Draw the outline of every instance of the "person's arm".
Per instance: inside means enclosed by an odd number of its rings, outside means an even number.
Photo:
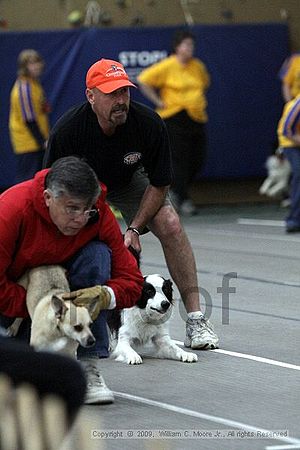
[[[136,259],[124,244],[124,239],[120,229],[120,227],[115,217],[107,204],[105,205],[105,210],[101,210],[102,219],[99,231],[99,237],[108,245],[112,252],[112,257],[111,278],[105,284],[114,291],[116,306],[117,309],[131,307],[137,302],[141,295],[143,284],[143,277],[137,263]]]
[[[300,121],[299,116],[300,118],[300,96],[298,99],[298,97],[292,102],[292,106],[286,115],[286,119],[283,123],[282,130],[282,134],[296,145],[297,147],[300,146],[300,134],[298,130],[299,130]]]
[[[22,212],[13,207],[15,202],[14,195],[7,191],[2,194],[0,198],[0,261],[0,313],[8,317],[28,317],[28,313],[26,305],[26,293],[25,289],[14,281],[10,279],[7,273],[10,265],[13,263],[14,254],[16,253],[16,245],[18,245],[19,235],[21,228],[21,222]]]
[[[135,230],[136,230],[140,233],[156,214],[160,208],[163,204],[168,190],[168,186],[157,187],[150,184],[145,191],[138,210],[129,227],[135,229],[133,230],[128,229],[125,233],[124,242],[127,247],[131,246],[140,253],[141,249],[139,239],[139,234]]]
[[[131,245],[138,253],[141,249],[139,239],[139,235],[155,216],[164,203],[170,185],[171,185],[173,177],[169,139],[165,123],[156,112],[152,112],[152,117],[148,117],[144,122],[141,119],[140,126],[143,131],[143,142],[140,144],[143,148],[143,165],[150,182],[143,195],[137,212],[130,224],[130,229],[125,234],[125,244],[128,248]]]
[[[293,87],[298,75],[299,70],[300,58],[296,55],[291,56],[284,64],[282,70],[281,68],[280,76],[282,83],[282,93],[285,103],[293,99],[295,95],[293,91]]]
[[[25,122],[32,135],[38,144],[41,149],[45,150],[46,145],[46,141],[41,132],[40,131],[38,124],[35,120],[31,120],[33,121],[27,121]]]
[[[76,304],[83,304],[88,303],[96,298],[98,303],[95,313],[96,316],[100,309],[111,309],[115,307],[118,309],[133,307],[140,297],[143,285],[143,278],[135,258],[129,250],[125,247],[122,234],[118,223],[112,212],[107,204],[100,206],[99,222],[94,226],[98,228],[99,238],[111,249],[111,278],[102,286],[93,286],[73,292],[64,294],[64,298],[73,298]]]
[[[161,99],[159,93],[159,91],[149,85],[145,84],[146,83],[138,82],[140,89],[144,96],[152,102],[156,107],[161,109],[164,108],[164,104]]]
[[[282,82],[282,95],[285,102],[287,102],[291,100],[292,98],[290,86],[286,82]]]
[[[46,140],[41,131],[36,120],[36,116],[30,83],[28,81],[20,80],[19,83],[19,98],[23,120],[38,145],[41,149],[45,149],[45,142]]]
[[[156,108],[163,109],[165,106],[162,100],[160,95],[161,89],[164,85],[166,81],[167,71],[165,65],[167,60],[163,60],[156,63],[140,72],[137,78],[137,81],[141,91],[145,97],[151,101],[155,106]]]

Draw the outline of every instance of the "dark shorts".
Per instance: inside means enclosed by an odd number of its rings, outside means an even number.
[[[110,191],[107,196],[108,203],[120,210],[125,221],[129,226],[138,211],[141,201],[146,189],[150,183],[149,179],[144,169],[145,168],[139,168],[134,174],[129,184],[123,187],[116,190]],[[165,205],[172,205],[171,200],[168,193],[167,195],[164,204]]]

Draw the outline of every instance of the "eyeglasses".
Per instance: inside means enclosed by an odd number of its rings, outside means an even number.
[[[84,209],[78,206],[74,205],[64,206],[66,205],[61,204],[60,206],[63,210],[65,214],[69,217],[73,219],[80,217],[80,216],[84,216],[84,218],[88,220],[89,219],[96,216],[99,212],[99,210],[95,208],[91,209]],[[58,201],[61,200],[54,196],[53,192],[49,189],[47,189],[48,193],[51,194],[53,201]]]
[[[89,219],[96,216],[98,212],[98,209],[82,210],[82,209],[75,206],[65,206],[64,209],[65,213],[71,218],[77,218],[82,215],[87,219]]]

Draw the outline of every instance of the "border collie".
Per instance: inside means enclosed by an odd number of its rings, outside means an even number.
[[[135,306],[124,309],[121,313],[119,324],[110,323],[112,330],[116,329],[117,337],[117,344],[112,354],[116,360],[130,364],[140,364],[143,362],[141,357],[136,350],[137,348],[149,343],[153,343],[155,350],[154,357],[159,358],[176,360],[184,362],[196,362],[198,359],[196,353],[187,352],[176,345],[170,338],[168,327],[168,321],[171,316],[173,307],[173,292],[171,280],[163,278],[160,274],[152,274],[144,277],[144,285],[141,297]]]

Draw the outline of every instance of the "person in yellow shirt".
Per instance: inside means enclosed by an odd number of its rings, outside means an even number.
[[[18,55],[18,76],[11,91],[10,99],[9,129],[11,142],[16,158],[16,171],[15,182],[18,183],[32,178],[37,171],[41,170],[46,144],[49,134],[49,125],[48,114],[50,110],[49,104],[47,103],[44,91],[39,81],[41,75],[44,67],[44,63],[42,58],[37,51],[30,49],[25,49]]]
[[[282,81],[282,93],[285,103],[296,97],[300,92],[300,54],[296,53],[286,60],[282,66],[279,75]]]
[[[279,121],[277,133],[278,133],[279,147],[291,165],[292,170],[292,174],[290,188],[290,194],[291,204],[289,213],[286,219],[286,231],[290,233],[293,232],[300,232],[300,92],[299,95],[287,103],[284,108],[280,121]]]
[[[206,151],[206,135],[205,124],[208,119],[206,110],[207,104],[206,91],[210,83],[210,76],[203,62],[193,56],[195,47],[195,36],[188,30],[177,30],[173,38],[173,53],[168,57],[143,70],[138,77],[138,81],[143,94],[156,106],[156,110],[166,123],[171,144],[174,179],[171,189],[171,195],[175,206],[180,214],[191,215],[198,213],[189,196],[189,188],[196,175],[203,167]]]

